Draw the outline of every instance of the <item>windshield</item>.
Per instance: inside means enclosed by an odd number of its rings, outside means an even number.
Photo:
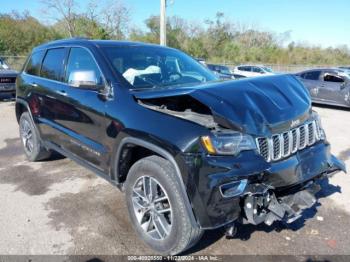
[[[348,81],[350,80],[350,70],[338,70],[338,74],[346,78],[347,82]]]
[[[274,71],[272,69],[267,67],[263,67],[264,71],[267,72],[271,73]]]
[[[220,68],[220,72],[224,74],[231,74],[231,72],[229,68],[225,66],[221,66]]]
[[[0,58],[0,69],[9,69],[9,67],[4,63],[6,62],[3,62]]]
[[[151,46],[130,46],[128,47],[112,46],[101,48],[110,61],[114,70],[124,77],[131,85],[133,89],[147,88],[164,87],[170,87],[175,85],[198,84],[218,80],[217,77],[206,68],[191,57],[177,50]]]

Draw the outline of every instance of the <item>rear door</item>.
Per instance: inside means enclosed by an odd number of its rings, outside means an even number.
[[[300,76],[306,88],[308,89],[311,96],[314,101],[320,100],[319,94],[319,90],[320,90],[322,84],[320,80],[321,72],[321,70],[313,70],[302,73]]]
[[[64,65],[66,57],[67,49],[63,47],[59,48],[48,49],[45,54],[38,77],[31,77],[31,78],[28,84],[31,85],[32,94],[30,96],[29,105],[37,105],[38,109],[37,116],[39,129],[41,133],[41,137],[45,140],[59,145],[61,142],[61,122],[64,118],[67,110],[68,110],[62,102],[66,97],[67,93],[66,86],[63,82]],[[33,75],[36,72],[32,72]]]

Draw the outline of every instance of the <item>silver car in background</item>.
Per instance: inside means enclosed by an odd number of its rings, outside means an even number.
[[[350,108],[350,72],[345,69],[329,68],[325,68],[321,69],[316,69],[308,70],[295,74],[304,84],[309,91],[313,102],[318,103],[324,104],[333,105]]]

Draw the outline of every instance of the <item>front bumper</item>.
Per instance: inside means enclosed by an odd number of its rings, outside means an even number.
[[[269,192],[280,197],[287,194],[292,189],[298,188],[297,192],[304,190],[306,184],[320,179],[325,176],[333,174],[341,170],[345,172],[345,165],[330,153],[330,145],[323,142],[318,142],[312,146],[304,149],[284,160],[272,163],[267,163],[257,152],[246,151],[235,157],[203,156],[199,157],[195,156],[192,162],[187,159],[187,163],[192,163],[190,170],[190,178],[187,187],[195,215],[201,227],[205,229],[210,229],[223,226],[245,216],[243,208],[245,196]],[[238,196],[228,198],[223,196],[220,187],[225,184],[235,181],[239,181],[247,179],[248,183],[245,190]]]

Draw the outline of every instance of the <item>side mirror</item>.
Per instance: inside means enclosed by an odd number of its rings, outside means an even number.
[[[74,71],[69,74],[68,83],[71,86],[78,88],[94,90],[100,90],[101,86],[98,82],[98,80],[95,71],[89,70],[83,70],[81,71]]]

